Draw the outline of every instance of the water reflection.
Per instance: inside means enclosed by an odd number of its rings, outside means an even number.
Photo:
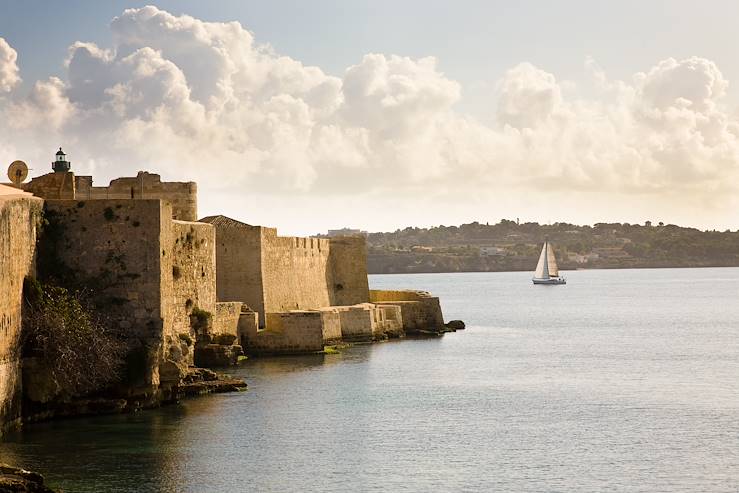
[[[739,480],[738,418],[739,320],[739,269],[689,269],[673,271],[587,271],[573,273],[564,289],[534,289],[527,273],[408,276],[374,279],[372,283],[427,288],[441,295],[447,317],[465,319],[471,328],[439,339],[410,340],[355,347],[337,354],[250,360],[234,373],[247,379],[249,391],[186,401],[179,405],[133,415],[82,419],[36,425],[0,444],[0,458],[40,470],[66,491],[175,491],[179,492],[268,491],[603,491],[735,491]]]

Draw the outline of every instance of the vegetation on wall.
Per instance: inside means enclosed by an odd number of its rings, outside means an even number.
[[[82,396],[99,390],[118,380],[125,358],[125,347],[118,335],[111,331],[105,320],[79,292],[72,292],[64,288],[41,283],[28,277],[24,284],[23,348],[24,357],[38,357],[48,371],[48,378],[52,379],[62,399]]]
[[[190,315],[191,321],[191,327],[195,330],[196,334],[200,334],[208,330],[212,324],[212,320],[213,316],[211,312],[195,307],[192,311]]]

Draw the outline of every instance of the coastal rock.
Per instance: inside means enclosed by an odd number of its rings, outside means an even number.
[[[462,330],[466,328],[466,326],[464,322],[460,320],[452,320],[447,323],[446,326],[447,327],[454,330]]]
[[[181,381],[187,372],[187,367],[172,360],[167,360],[159,366],[160,383],[169,383],[173,382],[177,383]]]
[[[198,344],[195,349],[194,357],[196,365],[200,367],[223,367],[236,365],[238,361],[238,356],[242,355],[243,351],[241,346],[235,345],[203,344]]]
[[[228,346],[233,345],[236,341],[237,336],[234,334],[229,334],[225,333],[223,334],[217,334],[213,336],[213,343],[215,344]]]
[[[5,464],[0,463],[0,493],[54,493],[54,491],[44,485],[44,480],[43,476],[37,473],[18,468]]]

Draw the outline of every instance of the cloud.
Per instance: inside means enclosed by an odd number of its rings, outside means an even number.
[[[601,191],[629,196],[648,194],[712,199],[735,192],[739,177],[739,120],[722,106],[729,85],[714,62],[702,58],[666,59],[625,81],[613,80],[592,59],[586,62],[595,89],[580,97],[577,87],[530,63],[522,63],[505,72],[490,95],[498,111],[483,122],[454,109],[464,94],[461,85],[441,72],[434,57],[415,59],[395,55],[368,54],[338,77],[277,53],[236,22],[207,22],[185,15],[178,17],[152,6],[126,10],[110,23],[114,45],[108,49],[81,41],[70,46],[65,77],[36,82],[28,95],[13,94],[0,107],[0,144],[39,159],[59,142],[64,142],[75,157],[77,171],[95,171],[100,181],[144,169],[160,171],[167,179],[198,180],[202,192],[235,196],[256,189],[274,196],[305,193],[380,197],[401,194],[438,194],[462,199],[499,192]],[[15,51],[0,38],[0,91],[8,92],[19,83]]]
[[[20,83],[19,69],[17,65],[17,53],[7,42],[4,38],[0,37],[0,93],[9,92]]]

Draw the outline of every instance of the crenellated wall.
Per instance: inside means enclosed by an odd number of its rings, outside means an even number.
[[[366,265],[366,248],[364,239],[348,237],[328,239],[278,236],[276,228],[253,226],[222,216],[211,216],[200,220],[213,225],[216,229],[217,299],[240,300],[259,314],[261,325],[265,326],[267,322],[266,314],[294,310],[310,310],[337,305],[350,305],[370,301]]]
[[[42,200],[14,188],[0,185],[0,436],[7,429],[19,423],[21,408],[21,386],[20,343],[23,280],[28,274],[33,275],[37,227],[43,204]]]
[[[332,283],[332,275],[329,263],[329,241],[324,239],[292,237],[280,237],[275,228],[262,228],[261,256],[264,305],[264,313],[280,312],[292,310],[313,309],[329,306],[332,298],[329,287]]]
[[[197,221],[197,185],[193,182],[162,182],[160,175],[141,171],[134,177],[124,177],[113,180],[105,187],[95,187],[91,176],[76,176],[72,171],[67,172],[55,172],[35,177],[29,182],[22,185],[23,190],[27,191],[41,198],[51,200],[69,199],[83,200],[138,199],[159,199],[170,204],[173,218],[185,221]]]
[[[89,200],[110,199],[160,199],[171,204],[174,219],[186,221],[197,221],[197,185],[193,182],[162,182],[159,175],[143,171],[139,171],[136,177],[123,177],[112,180],[108,187],[96,187],[92,185],[92,176],[76,176],[76,198]]]

